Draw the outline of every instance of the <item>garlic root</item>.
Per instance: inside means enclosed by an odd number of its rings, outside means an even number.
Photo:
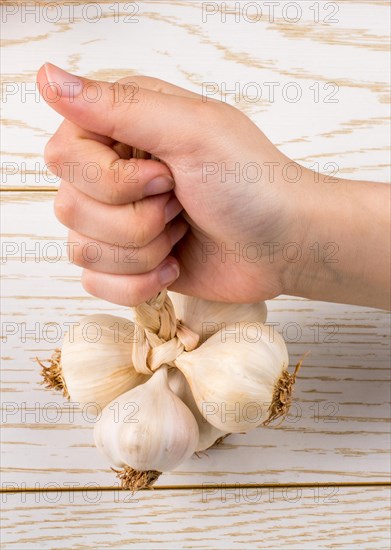
[[[294,372],[292,374],[285,370],[282,372],[281,376],[277,382],[274,391],[271,404],[269,408],[269,417],[263,423],[264,426],[268,426],[272,422],[278,418],[282,417],[282,421],[289,411],[292,400],[292,396],[297,374],[302,364],[305,357],[309,353],[308,351],[296,365]]]
[[[225,439],[229,436],[231,435],[231,433],[227,433],[227,434],[221,436],[206,450],[211,449],[220,446]]]
[[[144,472],[135,470],[129,466],[125,466],[123,469],[119,470],[111,468],[117,475],[115,476],[121,481],[121,489],[126,490],[130,490],[134,493],[139,490],[150,488],[155,483],[162,473],[156,470],[144,471]]]
[[[61,392],[65,398],[70,399],[65,380],[63,374],[61,364],[61,350],[57,348],[53,353],[50,359],[45,360],[41,361],[36,356],[36,360],[41,367],[41,375],[43,379],[41,383],[48,389],[52,389],[56,391]],[[49,362],[49,366],[46,366],[43,361]]]

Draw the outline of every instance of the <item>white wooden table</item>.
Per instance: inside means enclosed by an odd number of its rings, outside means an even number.
[[[3,53],[2,264],[3,274],[2,305],[2,527],[1,540],[4,548],[377,548],[389,548],[389,316],[384,311],[282,297],[269,302],[269,320],[278,322],[289,348],[292,364],[307,350],[312,350],[301,371],[291,415],[278,428],[257,430],[249,434],[231,436],[223,445],[161,477],[154,491],[143,491],[135,496],[119,491],[114,477],[92,444],[93,421],[80,411],[72,410],[62,397],[42,388],[34,356],[47,357],[66,332],[66,324],[94,311],[126,316],[124,309],[88,296],[79,285],[80,270],[66,261],[65,230],[55,219],[52,208],[57,182],[45,170],[42,154],[45,143],[61,119],[33,94],[35,74],[40,65],[47,60],[87,77],[112,80],[138,73],[156,76],[201,93],[212,82],[219,100],[224,90],[239,89],[240,98],[230,94],[225,99],[245,111],[286,154],[306,166],[345,177],[387,181],[389,172],[387,152],[389,115],[388,1],[345,1],[335,2],[277,1],[273,18],[265,2],[236,2],[236,14],[228,13],[234,3],[186,1],[103,2],[63,4],[33,2],[34,14],[28,14],[25,3],[3,2]],[[271,83],[276,83],[274,102],[270,96]]]

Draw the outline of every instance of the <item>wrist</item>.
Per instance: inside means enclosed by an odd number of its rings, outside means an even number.
[[[389,218],[388,209],[390,189],[388,185],[376,183],[330,178],[306,170],[301,185],[297,207],[298,224],[302,231],[296,230],[302,239],[300,260],[286,270],[285,293],[310,299],[379,307],[389,307]]]
[[[287,220],[287,232],[282,247],[282,264],[280,269],[283,293],[289,295],[307,297],[314,282],[317,278],[316,272],[319,268],[319,264],[322,253],[320,228],[317,222],[319,203],[315,196],[317,190],[315,173],[301,166],[302,173],[299,181],[294,183],[283,182],[283,191],[285,198],[285,216]]]

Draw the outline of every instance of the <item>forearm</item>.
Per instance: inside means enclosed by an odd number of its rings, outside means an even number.
[[[332,180],[326,177],[321,177],[319,183],[314,183],[313,173],[306,172],[306,181],[303,187],[303,213],[307,229],[304,244],[307,250],[311,250],[312,254],[306,254],[299,266],[294,266],[289,275],[288,293],[312,299],[369,306],[387,309],[390,307],[390,186],[386,184],[338,179]]]

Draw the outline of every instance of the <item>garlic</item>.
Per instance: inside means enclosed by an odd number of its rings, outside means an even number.
[[[95,425],[94,432],[95,444],[113,466],[124,469],[119,474],[125,488],[138,489],[149,485],[155,481],[161,472],[174,469],[193,454],[197,446],[199,435],[197,422],[189,409],[171,389],[168,384],[167,366],[162,365],[147,382],[119,396],[103,410],[101,418]]]
[[[178,369],[174,368],[168,372],[168,381],[171,389],[187,406],[193,414],[197,422],[199,431],[199,439],[195,451],[200,452],[208,449],[214,445],[220,438],[223,438],[228,434],[216,428],[212,425],[201,415],[185,377]]]
[[[65,395],[82,404],[94,402],[103,409],[94,429],[94,438],[97,447],[115,468],[123,488],[135,490],[152,485],[163,471],[172,470],[194,453],[208,448],[228,433],[248,431],[263,423],[267,424],[286,413],[290,403],[292,389],[300,363],[293,374],[288,374],[288,354],[282,338],[264,323],[267,315],[266,303],[246,304],[217,303],[163,291],[134,309],[135,323],[122,318],[109,315],[91,315],[83,318],[81,323],[66,336],[61,352],[56,350],[48,368],[39,361],[46,387],[62,390]],[[152,158],[149,153],[118,143],[114,147],[122,158]],[[98,332],[95,339],[88,331],[88,324],[94,325]]]
[[[175,364],[186,377],[197,405],[204,418],[215,427],[225,432],[246,432],[268,421],[272,412],[274,418],[283,414],[289,404],[290,391],[294,381],[293,376],[284,371],[288,368],[288,353],[282,337],[269,325],[253,323],[237,323],[213,335],[194,351],[183,353],[175,360]],[[273,413],[276,409],[276,401],[285,390],[287,403],[282,403],[278,414]]]
[[[168,295],[174,306],[176,317],[187,327],[200,336],[200,344],[224,327],[239,322],[254,322],[265,323],[267,315],[267,308],[265,302],[261,302],[250,304],[238,304],[209,301],[194,297],[178,294],[180,293],[169,292]]]
[[[123,318],[105,314],[87,315],[66,335],[62,346],[61,353],[53,356],[51,368],[45,367],[44,378],[47,385],[56,389],[63,389],[64,395],[83,405],[90,403],[96,404],[97,408],[103,408],[116,397],[146,381],[149,377],[137,372],[132,366],[132,352],[135,340],[135,328],[133,322]]]

